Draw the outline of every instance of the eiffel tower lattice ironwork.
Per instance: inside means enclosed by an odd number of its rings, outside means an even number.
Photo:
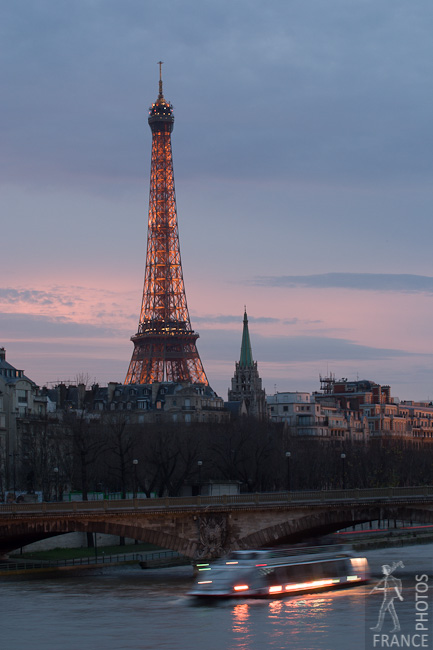
[[[147,384],[164,381],[209,384],[196,345],[199,335],[192,330],[186,299],[180,253],[171,142],[171,134],[174,122],[173,107],[164,97],[162,84],[161,67],[160,63],[159,93],[156,102],[150,107],[148,120],[152,133],[152,151],[150,185],[147,251],[142,305],[137,333],[131,339],[135,347],[124,384]]]

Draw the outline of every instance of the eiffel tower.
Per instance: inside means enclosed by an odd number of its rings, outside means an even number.
[[[165,381],[209,385],[196,345],[199,335],[192,330],[186,299],[180,252],[174,180],[171,139],[174,122],[173,107],[164,97],[161,70],[162,62],[159,62],[159,92],[157,100],[150,108],[148,121],[152,132],[152,150],[150,184],[147,250],[143,295],[138,330],[131,340],[135,345],[124,384],[148,384]]]

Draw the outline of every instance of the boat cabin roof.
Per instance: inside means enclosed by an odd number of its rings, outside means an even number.
[[[230,553],[231,554],[222,561],[229,562],[243,562],[248,563],[252,561],[269,561],[273,564],[281,562],[287,563],[312,562],[326,559],[331,560],[340,557],[350,555],[351,547],[348,545],[326,545],[328,546],[286,548],[282,548],[251,550],[237,550]]]

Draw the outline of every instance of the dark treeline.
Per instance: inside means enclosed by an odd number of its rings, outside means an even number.
[[[103,413],[102,417],[92,418],[73,411],[60,422],[40,420],[22,440],[18,481],[23,490],[42,490],[45,499],[64,498],[65,491],[74,490],[81,492],[85,501],[91,491],[116,492],[124,496],[131,493],[143,492],[148,496],[179,496],[184,486],[191,486],[193,494],[198,494],[209,481],[237,481],[242,491],[256,492],[268,491],[422,485],[431,483],[433,463],[433,449],[429,446],[420,447],[400,441],[387,442],[373,441],[368,445],[346,442],[338,447],[329,442],[301,439],[291,436],[290,431],[279,425],[243,418],[224,424],[131,424],[126,412]]]

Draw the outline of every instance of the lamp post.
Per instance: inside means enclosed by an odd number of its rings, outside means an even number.
[[[341,453],[342,469],[342,487],[344,491],[346,487],[345,482],[345,463],[346,455],[345,453]]]
[[[55,475],[55,500],[57,503],[58,499],[58,481],[59,469],[58,467],[54,467],[53,471]]]
[[[9,454],[9,455],[12,459],[13,482],[13,489],[15,495],[16,493],[16,458],[19,454],[15,451]]]
[[[138,459],[133,459],[133,498],[135,499],[137,496],[137,471]]]
[[[291,454],[290,450],[285,453],[287,464],[287,491],[289,491],[290,493],[291,487],[291,479],[290,468]]]
[[[201,495],[201,478],[202,464],[203,464],[201,460],[199,460],[197,461],[199,476],[199,489],[198,494]]]

